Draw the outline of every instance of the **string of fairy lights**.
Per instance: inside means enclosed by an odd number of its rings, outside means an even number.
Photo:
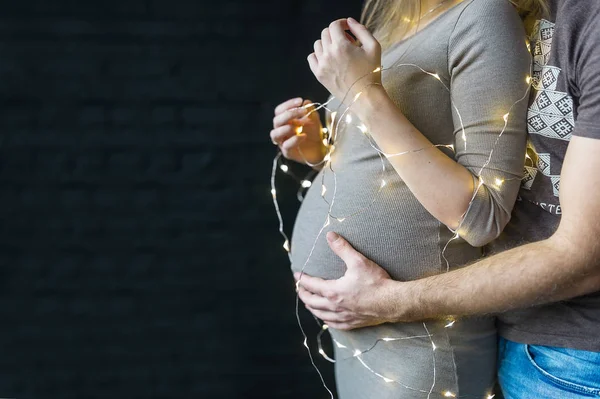
[[[424,334],[405,337],[379,337],[371,346],[364,350],[349,348],[331,337],[333,343],[340,350],[347,350],[350,355],[345,358],[335,360],[326,353],[322,344],[322,337],[330,328],[315,318],[320,328],[317,338],[318,352],[329,363],[355,359],[369,372],[387,384],[395,384],[405,389],[422,393],[429,399],[434,392],[438,393],[443,397],[457,397],[457,394],[447,389],[436,391],[436,344],[427,324],[423,322]],[[385,158],[408,155],[438,147],[444,147],[454,151],[454,144],[434,144],[421,148],[395,153],[386,153],[379,148],[363,124],[353,125],[360,130],[381,160],[380,185],[366,206],[348,215],[334,215],[334,206],[338,188],[336,173],[333,167],[332,155],[335,150],[335,143],[341,134],[339,127],[342,121],[351,126],[353,121],[350,109],[371,83],[355,95],[352,101],[338,117],[339,107],[343,106],[345,98],[341,102],[337,111],[326,108],[333,98],[323,104],[315,103],[303,105],[309,111],[306,116],[323,109],[330,113],[331,121],[322,129],[323,143],[327,149],[323,160],[315,164],[308,162],[298,146],[298,149],[306,164],[314,168],[323,167],[321,175],[321,198],[328,206],[326,218],[316,237],[301,269],[300,276],[296,284],[296,291],[323,231],[334,221],[341,223],[366,211],[375,203],[387,184],[384,178],[386,170]],[[426,390],[413,387],[398,379],[383,375],[368,365],[362,357],[381,343],[399,342],[423,338],[429,338],[432,350],[433,381],[430,388]],[[530,90],[535,81],[531,78],[532,70],[525,80],[527,87],[523,96],[512,104],[502,118],[504,123],[485,161],[476,175],[478,181],[465,213],[457,228],[450,230],[453,234],[441,251],[441,255],[446,263],[446,271],[450,271],[450,265],[445,253],[450,243],[459,238],[465,215],[469,212],[481,187],[487,184],[500,188],[505,181],[503,178],[495,178],[490,182],[484,181],[482,174],[492,160],[496,148],[507,128],[512,109],[518,104],[528,98]],[[301,180],[292,173],[288,165],[281,161],[282,153],[278,152],[273,161],[271,175],[271,193],[279,224],[279,232],[284,240],[283,247],[292,262],[290,240],[284,230],[284,222],[277,197],[276,178],[278,170],[299,182],[298,200],[303,200],[302,191],[315,184],[310,180],[316,172],[312,171],[310,175]],[[386,68],[378,67],[370,73],[377,73],[398,68],[414,68],[438,81],[450,94],[450,102],[457,115],[460,126],[460,136],[467,150],[467,137],[460,112],[452,98],[450,88],[445,84],[437,73],[428,71],[414,64],[398,63]],[[296,294],[295,314],[298,325],[303,337],[303,344],[308,353],[310,361],[317,373],[323,386],[333,399],[334,395],[325,382],[322,373],[315,363],[299,313],[299,298]],[[328,170],[332,174],[333,180],[333,191],[330,202],[325,196],[328,189],[325,185],[325,175]],[[444,327],[444,331],[454,326],[457,320],[449,316]],[[302,125],[296,128],[296,134],[302,133]],[[492,399],[495,395],[489,393],[486,399]],[[359,79],[352,86],[364,78],[367,74]],[[526,44],[529,51],[530,45],[527,40]]]

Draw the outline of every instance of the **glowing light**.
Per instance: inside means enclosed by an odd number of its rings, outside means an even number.
[[[322,196],[324,196],[327,190],[325,185],[322,185],[321,197]]]
[[[387,181],[383,180],[381,182],[380,188],[381,188],[385,187],[387,183],[385,182]]]
[[[338,218],[339,219],[337,219],[339,223],[340,221],[340,223],[344,221],[346,218]]]
[[[301,134],[303,131],[303,126],[298,126],[300,127],[297,127],[295,131],[297,135]]]
[[[531,78],[532,77],[528,76],[526,78],[526,83],[529,84],[531,83]]]
[[[271,189],[271,193],[274,199],[275,197],[276,199],[276,191],[275,189]]]
[[[373,74],[374,73],[380,72],[382,68],[381,67],[377,67],[377,68],[373,70]]]
[[[435,74],[430,75],[432,76],[438,80],[439,81],[441,81],[441,78],[440,77],[437,73]]]
[[[308,350],[309,348],[309,347],[307,343],[307,338],[305,338],[303,344]]]
[[[454,151],[454,145],[450,144],[451,145],[447,145],[445,146],[453,151]]]
[[[352,116],[349,114],[347,114],[345,119],[348,124],[352,123]]]
[[[289,167],[287,165],[283,164],[280,167],[280,169],[285,173],[287,173],[289,169]]]
[[[290,252],[290,247],[289,242],[290,241],[286,240],[283,245],[283,248],[288,252]]]
[[[302,187],[307,188],[311,187],[312,183],[311,181],[307,180],[303,180],[301,183]]]
[[[387,337],[386,337],[382,339],[383,341],[387,342],[394,341],[395,339]]]
[[[435,343],[432,342],[432,347],[434,352],[437,348],[437,345],[436,347]]]
[[[359,350],[355,350],[353,356],[356,357],[361,355],[361,351]]]
[[[322,330],[327,330],[328,329],[328,325],[327,324],[323,324],[322,326]]]
[[[368,133],[367,132],[367,129],[365,125],[363,124],[362,124],[358,126],[358,129],[364,134]]]
[[[383,377],[383,379],[386,383],[390,383],[395,381],[386,377]]]
[[[353,100],[353,102],[356,102],[360,96],[361,96],[362,92],[358,92],[355,96]]]
[[[450,321],[447,325],[446,323],[445,328],[451,328],[456,322],[456,320],[454,320]]]
[[[328,129],[326,128],[322,128],[321,130],[323,134],[327,134],[328,133]]]
[[[495,181],[495,185],[499,187],[504,183],[504,180],[502,179],[496,178]]]
[[[409,23],[411,22],[411,19],[407,17],[405,17],[404,16],[403,21]]]
[[[508,118],[510,114],[508,113],[504,115],[503,114],[503,118],[505,122],[508,122]]]
[[[447,392],[444,392],[444,396],[447,397],[456,397],[456,395],[449,391],[445,391]]]
[[[329,162],[331,160],[331,156],[329,152],[324,158],[325,163],[326,162]]]
[[[329,145],[328,144],[328,141],[325,137],[322,141],[325,146]]]
[[[487,399],[491,399],[495,398],[495,395],[494,394],[490,394],[485,398]]]
[[[337,341],[335,341],[336,346],[339,348],[344,349],[342,348],[347,348],[347,347]]]

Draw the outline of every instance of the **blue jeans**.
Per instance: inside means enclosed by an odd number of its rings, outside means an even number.
[[[521,344],[500,338],[498,357],[498,372],[499,382],[505,399],[567,399],[600,398],[600,352],[592,352],[563,348]]]

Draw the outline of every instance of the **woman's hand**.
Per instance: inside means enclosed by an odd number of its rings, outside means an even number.
[[[316,164],[322,161],[326,153],[326,148],[323,142],[321,121],[318,112],[310,112],[313,108],[303,107],[312,102],[308,99],[303,101],[302,98],[293,98],[277,106],[275,110],[275,116],[273,120],[273,130],[271,130],[270,135],[272,142],[280,147],[282,153],[285,158],[304,164],[308,163],[312,164]]]
[[[351,18],[334,21],[322,31],[321,39],[316,41],[314,45],[314,52],[308,56],[309,65],[313,73],[320,83],[324,86],[337,98],[347,104],[352,102],[357,93],[361,92],[365,87],[371,84],[381,84],[381,73],[374,71],[381,66],[381,46],[367,28]],[[349,30],[358,40],[361,44],[353,40],[351,36],[344,31]]]

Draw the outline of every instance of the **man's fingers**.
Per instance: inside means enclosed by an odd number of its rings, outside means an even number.
[[[288,124],[275,129],[271,130],[270,135],[271,140],[276,143],[280,144],[295,135],[297,127],[292,125]]]
[[[303,117],[307,114],[307,110],[301,106],[301,101],[298,105],[298,108],[289,109],[275,116],[273,120],[273,127],[276,128],[288,124],[291,120],[295,119],[299,119]]]
[[[348,40],[346,36],[345,30],[349,30],[349,26],[346,19],[338,19],[330,24],[329,29],[332,42],[340,43],[344,42]]]
[[[338,306],[327,299],[318,295],[313,294],[305,289],[300,284],[298,291],[298,296],[306,306],[315,309],[322,311],[326,311],[335,312],[338,310]]]
[[[302,98],[298,97],[286,101],[278,105],[275,109],[275,115],[281,114],[283,112],[293,108],[299,107],[302,102]]]
[[[329,292],[335,285],[335,280],[326,280],[319,278],[310,276],[303,274],[299,280],[299,284],[305,289],[311,293],[323,297],[327,297],[326,293],[330,293]]]
[[[307,306],[307,309],[314,315],[318,318],[324,321],[326,324],[331,325],[331,323],[344,323],[348,322],[349,318],[345,313],[341,312],[337,312],[325,311],[317,309],[312,308]]]
[[[357,21],[352,18],[348,18],[347,21],[349,29],[354,35],[362,44],[364,49],[371,50],[375,50],[379,46],[378,42],[368,29]]]
[[[347,267],[351,267],[361,263],[365,260],[364,256],[357,251],[342,237],[336,233],[330,231],[327,235],[327,239],[329,246],[335,254],[341,258],[345,262]]]

